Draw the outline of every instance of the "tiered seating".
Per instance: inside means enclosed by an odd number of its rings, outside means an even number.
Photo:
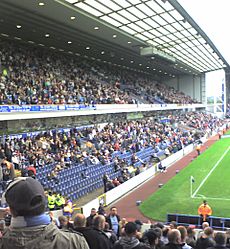
[[[112,179],[118,177],[121,173],[120,171],[116,172],[114,170],[114,163],[112,162],[109,164],[104,165],[100,164],[87,166],[83,164],[72,164],[71,168],[65,169],[59,172],[58,178],[59,182],[57,183],[53,180],[48,180],[47,175],[55,166],[55,164],[51,164],[37,169],[37,179],[41,182],[44,187],[52,190],[56,192],[60,192],[62,195],[67,196],[73,199],[77,199],[103,186],[102,176],[106,174]],[[138,157],[145,162],[149,161],[150,157],[153,153],[152,147],[149,147],[137,153]],[[132,155],[130,152],[123,154],[116,152],[112,155],[126,160],[128,164],[131,163],[130,159]],[[85,169],[87,173],[86,179],[82,178],[81,174]],[[138,167],[142,164],[140,161],[136,163],[135,162],[134,167]]]

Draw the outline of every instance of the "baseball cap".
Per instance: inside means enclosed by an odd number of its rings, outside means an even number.
[[[2,199],[6,201],[9,206],[16,211],[32,211],[38,208],[42,205],[45,205],[46,201],[46,199],[42,185],[36,180],[30,177],[17,177],[9,184],[6,190],[3,195]]]

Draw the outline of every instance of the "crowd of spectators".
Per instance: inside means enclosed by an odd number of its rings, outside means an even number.
[[[168,86],[161,83],[157,83],[150,77],[119,69],[118,71],[110,66],[106,66],[95,61],[83,59],[69,54],[62,54],[49,51],[46,49],[34,47],[3,40],[0,40],[0,104],[3,105],[18,104],[16,105],[29,104],[37,105],[42,104],[80,104],[84,105],[103,104],[129,104],[146,102],[149,103],[180,103],[184,104],[197,103],[192,98]]]
[[[168,123],[146,119],[137,121],[121,122],[110,124],[93,126],[80,129],[72,128],[68,132],[46,131],[32,137],[5,139],[0,146],[0,180],[4,182],[14,178],[15,174],[14,168],[22,175],[27,175],[36,177],[36,172],[38,168],[43,168],[53,163],[52,169],[47,174],[47,180],[54,180],[57,184],[59,180],[59,172],[70,167],[77,167],[77,165],[84,164],[85,166],[81,173],[82,178],[87,178],[87,167],[90,165],[100,165],[104,166],[113,162],[115,172],[121,171],[121,175],[117,178],[111,180],[108,175],[103,177],[105,187],[105,191],[119,185],[131,177],[136,175],[146,169],[146,162],[142,162],[140,158],[137,157],[136,153],[146,148],[153,147],[153,153],[152,158],[156,158],[159,151],[163,152],[163,156],[166,157],[199,139],[208,129],[212,130],[223,125],[223,121],[204,113],[199,113],[191,112],[191,113],[168,117]],[[117,152],[123,154],[128,152],[132,155],[129,162],[117,156],[112,156]],[[141,167],[135,168],[135,163],[141,161]],[[162,158],[157,158],[158,161]]]
[[[57,249],[61,248],[80,249],[215,249],[225,249],[230,248],[230,236],[229,231],[225,232],[215,232],[208,222],[204,222],[201,229],[198,230],[191,226],[186,227],[181,225],[177,227],[177,223],[173,221],[169,224],[164,224],[160,222],[150,222],[144,225],[141,220],[137,220],[127,221],[125,217],[120,217],[116,206],[112,206],[108,212],[101,212],[103,206],[99,206],[98,212],[95,208],[91,208],[91,214],[87,217],[81,213],[76,214],[70,218],[64,215],[55,217],[53,212],[45,213],[46,198],[44,190],[39,182],[31,177],[19,178],[10,183],[5,192],[5,200],[8,205],[8,207],[0,211],[10,219],[1,219],[0,238],[0,248],[6,249],[22,248],[39,249],[46,248]]]

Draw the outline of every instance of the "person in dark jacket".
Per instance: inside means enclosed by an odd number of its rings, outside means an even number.
[[[212,228],[210,227],[206,227],[204,230],[204,234],[199,238],[197,240],[196,244],[195,249],[205,249],[209,247],[215,246],[215,242],[213,238],[213,233],[214,233]]]
[[[169,243],[164,246],[163,249],[182,249],[181,240],[181,236],[180,231],[176,229],[173,229],[168,232],[168,239]]]
[[[86,227],[89,227],[93,225],[93,220],[94,216],[98,213],[97,212],[95,208],[92,208],[91,211],[90,216],[87,217],[86,222]]]
[[[105,222],[105,218],[102,216],[101,215],[97,216],[94,217],[95,225],[97,226],[90,227],[86,227],[86,219],[84,215],[79,213],[79,214],[76,215],[74,221],[74,226],[73,230],[78,232],[82,234],[86,240],[88,244],[90,249],[110,249],[111,247],[111,245],[109,239],[104,232],[100,229],[99,230],[100,227],[103,228]]]
[[[227,237],[225,233],[221,232],[217,232],[215,235],[214,239],[216,243],[216,245],[208,248],[209,249],[226,249],[229,247],[226,247]]]
[[[125,236],[121,237],[117,242],[115,242],[113,249],[150,249],[150,247],[143,243],[139,241],[136,237],[137,231],[137,227],[135,223],[133,222],[128,222],[125,226]]]

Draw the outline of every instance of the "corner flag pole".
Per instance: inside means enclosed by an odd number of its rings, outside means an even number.
[[[193,184],[195,181],[194,177],[192,175],[190,178],[190,196],[192,199],[193,195],[193,187],[192,189]]]

